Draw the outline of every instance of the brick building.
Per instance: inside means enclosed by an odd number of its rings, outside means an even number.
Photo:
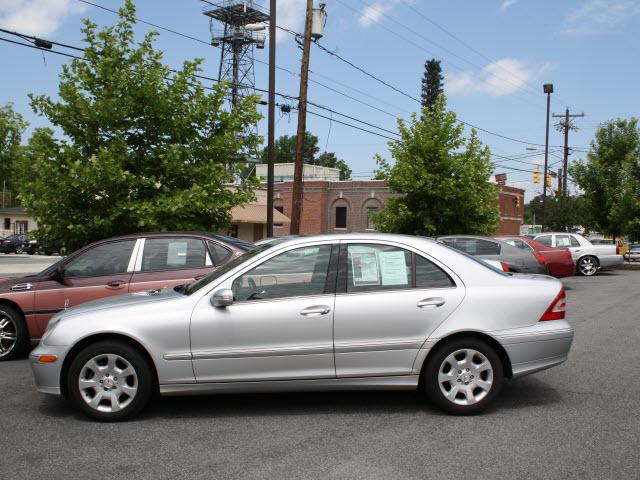
[[[309,234],[374,231],[376,226],[369,220],[369,214],[380,210],[386,198],[396,195],[392,193],[384,181],[380,180],[350,181],[333,181],[313,180],[304,182],[303,187],[302,215],[300,230],[302,234]],[[505,186],[500,191],[498,202],[500,208],[501,220],[495,234],[518,234],[524,217],[523,190]],[[287,217],[291,218],[292,192],[292,181],[274,184],[274,208]],[[274,224],[274,236],[280,236],[289,234],[289,224]]]

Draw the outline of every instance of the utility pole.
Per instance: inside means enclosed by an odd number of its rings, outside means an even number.
[[[275,96],[276,52],[276,0],[270,0],[269,37],[269,61],[268,108],[268,118],[267,173],[267,238],[273,237],[274,184],[274,172],[275,152],[274,148],[275,136]]]
[[[303,156],[306,127],[307,92],[309,63],[313,10],[313,0],[307,0],[306,5],[306,16],[303,43],[303,54],[301,68],[299,97],[296,151],[294,170],[294,176],[292,192],[292,215],[290,229],[291,234],[296,235],[300,233],[302,197]]]
[[[552,114],[553,118],[562,118],[556,126],[559,131],[564,133],[564,150],[563,169],[564,173],[562,189],[562,194],[566,199],[567,193],[568,162],[569,152],[568,139],[570,130],[577,130],[578,128],[570,122],[572,118],[585,117],[585,113],[575,114],[570,114],[568,106],[564,115],[560,115]]]
[[[543,90],[547,95],[546,122],[545,152],[544,159],[543,186],[543,197],[542,201],[543,205],[542,218],[542,231],[544,232],[546,221],[546,199],[547,187],[548,157],[549,131],[550,100],[550,96],[553,91],[553,84],[543,84]]]

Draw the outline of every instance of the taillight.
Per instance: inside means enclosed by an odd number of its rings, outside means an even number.
[[[544,321],[565,319],[566,309],[566,294],[564,288],[562,288],[546,311],[542,316],[539,321]]]
[[[616,255],[619,255],[620,253],[620,246],[618,245],[616,245]]]
[[[510,270],[508,264],[504,262],[500,262],[501,267],[504,272],[510,272]]]
[[[545,260],[543,256],[539,253],[535,251],[534,250],[533,254],[540,264],[544,266],[545,264]]]
[[[10,242],[6,240],[1,243],[4,245],[8,245]]]

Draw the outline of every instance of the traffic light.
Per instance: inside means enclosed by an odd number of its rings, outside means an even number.
[[[521,197],[518,196],[514,197],[514,206],[517,210],[519,208],[520,204],[520,198]]]
[[[536,168],[535,172],[534,170],[534,175],[533,180],[534,184],[540,184],[541,182],[541,172]]]

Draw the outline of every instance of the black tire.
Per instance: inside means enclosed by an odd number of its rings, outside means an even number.
[[[145,408],[150,400],[156,387],[155,382],[155,377],[152,367],[146,357],[136,348],[124,342],[114,340],[97,342],[86,347],[72,360],[67,377],[67,387],[68,397],[72,404],[92,419],[104,422],[118,421],[133,417]],[[133,368],[137,377],[137,390],[130,403],[120,410],[112,412],[99,411],[91,407],[83,397],[78,384],[82,370],[86,363],[93,358],[107,354],[115,354],[129,362]]]
[[[427,396],[437,407],[446,412],[456,415],[473,415],[481,412],[490,406],[499,394],[504,380],[504,368],[498,355],[490,345],[482,340],[470,337],[460,337],[437,346],[435,351],[430,355],[422,371],[422,380]],[[467,349],[474,350],[484,356],[489,363],[492,371],[491,385],[484,395],[475,403],[468,405],[459,404],[447,398],[441,389],[438,379],[440,368],[450,354]],[[454,400],[465,401],[466,397],[463,392],[459,392],[463,398],[458,399],[457,394]],[[467,388],[462,385],[463,379],[458,388]],[[450,382],[449,386],[457,385]],[[454,376],[458,373],[453,371]],[[478,396],[483,393],[479,391]],[[478,360],[479,356],[474,358]],[[485,381],[489,378],[485,377]]]
[[[24,248],[21,246],[16,246],[14,253],[17,254],[22,254],[24,252]]]
[[[26,254],[30,255],[34,255],[36,252],[34,250],[30,250],[26,252],[28,253]]]
[[[599,269],[599,263],[597,258],[593,256],[588,255],[579,259],[576,265],[576,271],[578,275],[585,276],[587,277],[596,275]],[[593,269],[586,270],[586,264],[591,264],[594,266]]]
[[[0,304],[0,323],[8,322],[4,328],[0,328],[0,331],[4,331],[15,334],[15,341],[10,348],[7,340],[0,340],[6,348],[6,352],[0,345],[0,361],[9,360],[22,357],[26,351],[29,345],[29,336],[23,314],[19,310],[12,306],[4,304]]]

